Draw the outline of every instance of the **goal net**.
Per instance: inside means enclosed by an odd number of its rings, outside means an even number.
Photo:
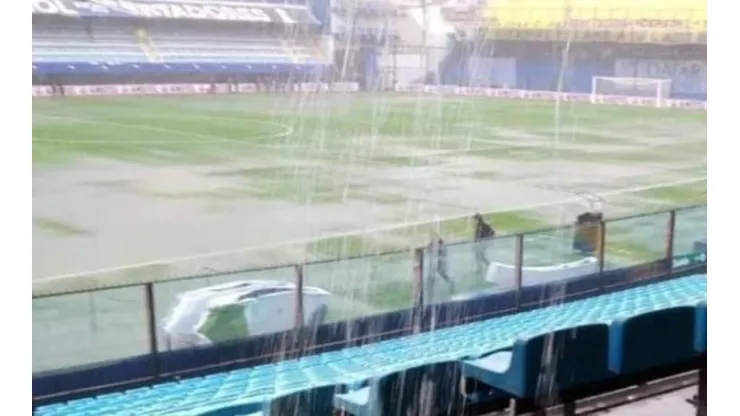
[[[624,96],[654,98],[658,105],[665,99],[670,98],[671,79],[641,78],[619,77],[605,77],[597,76],[592,78],[592,96]]]

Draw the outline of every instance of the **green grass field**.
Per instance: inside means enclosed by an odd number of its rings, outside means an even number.
[[[34,294],[155,281],[156,313],[161,320],[178,292],[222,282],[249,279],[295,280],[295,263],[387,252],[392,254],[305,265],[305,282],[333,292],[330,319],[335,320],[409,307],[412,296],[412,248],[426,244],[432,231],[440,232],[449,241],[462,241],[471,236],[470,214],[482,211],[501,235],[567,224],[589,205],[587,196],[598,196],[608,218],[706,202],[706,112],[564,104],[558,125],[554,125],[554,104],[392,95],[325,95],[306,101],[297,97],[260,95],[189,97],[100,98],[33,101],[34,220]],[[34,300],[34,371],[142,354],[147,350],[144,295],[140,288],[123,289]],[[609,225],[606,252],[609,268],[660,258],[664,254],[666,215],[620,221]],[[571,259],[568,231],[549,231],[525,237],[525,265],[547,265]],[[487,288],[476,273],[470,245],[450,246],[450,271],[462,293]],[[705,233],[706,209],[681,212],[677,221],[677,250],[686,250]],[[513,262],[515,238],[498,240],[489,250],[496,261]],[[284,266],[256,272],[240,272],[251,267]],[[168,281],[192,275],[210,275],[197,280]]]

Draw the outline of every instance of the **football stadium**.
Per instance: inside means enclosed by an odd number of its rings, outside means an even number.
[[[706,414],[707,94],[706,3],[693,0],[429,0],[32,0],[33,138],[33,410],[39,416],[96,415],[304,415],[671,414]]]

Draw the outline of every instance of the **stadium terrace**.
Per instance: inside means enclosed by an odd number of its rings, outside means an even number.
[[[192,416],[378,414],[422,414],[427,407],[444,414],[486,414],[507,409],[517,415],[561,405],[566,416],[587,402],[631,412],[660,386],[662,405],[693,413],[705,409],[707,285],[706,132],[707,106],[706,6],[694,0],[623,0],[614,8],[594,8],[591,0],[391,1],[32,0],[33,140],[33,405],[36,416],[149,415]]]

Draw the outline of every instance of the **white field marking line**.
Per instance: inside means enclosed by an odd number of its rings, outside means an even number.
[[[563,141],[559,148],[562,150],[574,150],[576,146],[581,147],[587,152],[590,147],[594,154],[602,153],[608,155],[609,151],[599,151],[599,146],[623,146],[625,150],[617,150],[628,152],[633,151],[636,153],[645,149],[666,148],[688,144],[705,143],[706,140],[699,139],[694,141],[684,141],[676,144],[658,143],[639,145],[625,141],[614,144],[606,143],[602,144],[598,143],[581,143],[570,141]],[[516,144],[512,141],[518,138],[514,136],[496,135],[497,138],[487,139],[476,137],[471,137],[469,141],[489,145],[493,144],[514,149],[553,149],[552,145],[547,137],[543,137],[540,141],[528,142],[518,139],[522,144]],[[615,151],[610,149],[611,153]]]
[[[123,127],[160,132],[170,133],[183,136],[198,137],[211,140],[216,140],[248,146],[281,150],[285,147],[279,146],[271,146],[231,139],[220,136],[210,135],[145,125],[129,123],[121,123],[109,121],[93,120],[83,118],[54,115],[44,115],[44,117],[54,118],[73,121],[82,124],[93,124]],[[113,144],[117,145],[126,144],[183,144],[187,143],[194,144],[205,144],[210,142],[203,140],[138,140],[128,141],[121,143],[108,140],[87,140],[49,139],[41,138],[40,140],[34,138],[33,142],[52,143],[64,143],[79,144],[83,143],[96,144]],[[233,119],[278,126],[285,130],[276,134],[251,136],[247,139],[258,140],[276,139],[292,135],[294,131],[293,127],[281,123],[250,118],[245,117],[244,119]]]
[[[150,266],[160,266],[168,264],[257,250],[281,247],[291,245],[303,245],[322,240],[352,236],[378,232],[390,231],[401,228],[419,226],[437,222],[466,218],[470,215],[466,214],[441,218],[437,218],[384,226],[374,228],[327,235],[319,237],[305,238],[258,246],[251,246],[233,249],[222,250],[199,254],[145,262],[122,266],[38,278],[33,280],[34,283],[89,276],[91,275],[108,273]],[[684,180],[668,182],[644,186],[592,193],[593,196],[604,197],[643,192],[660,188],[690,184],[706,180],[708,176],[703,176]],[[552,206],[561,204],[582,202],[583,198],[573,197],[560,200],[490,211],[486,211],[485,215],[517,211],[523,211]]]
[[[503,146],[496,145],[472,149],[461,149],[429,150],[420,148],[420,152],[412,155],[398,153],[396,154],[385,154],[377,156],[380,159],[390,157],[407,158],[417,160],[430,159],[439,156],[444,156],[460,154],[473,153],[473,157],[476,151],[483,151],[501,149]],[[396,164],[378,161],[371,157],[369,157],[362,160],[370,162],[373,164],[398,166]],[[338,153],[337,151],[331,150],[326,153]],[[419,167],[413,165],[405,166],[406,167]],[[423,166],[433,168],[434,166],[425,165]]]
[[[241,141],[220,136],[197,133],[145,125],[98,120],[93,120],[75,117],[54,115],[42,115],[44,117],[68,120],[83,124],[92,124],[116,126],[138,129],[171,133],[178,135],[220,140],[245,146],[277,150],[305,149],[301,146],[273,146]],[[201,140],[127,140],[123,142],[116,142],[109,140],[93,140],[51,139],[35,135],[31,141],[39,143],[82,144],[136,145],[201,144],[211,144],[213,141]],[[282,127],[285,131],[271,135],[252,136],[248,139],[255,140],[275,139],[292,135],[296,132],[293,127],[281,123],[250,118],[214,117],[202,115],[196,118],[239,120],[275,125]],[[425,151],[417,155],[384,155],[379,157],[389,156],[394,157],[425,158],[455,154],[471,153],[471,149],[453,149],[436,151],[423,149]],[[327,148],[321,150],[320,155],[338,155],[345,154],[344,148]],[[379,166],[397,166],[392,163],[387,163],[368,158],[367,161]],[[161,119],[186,119],[189,117],[175,117],[145,116],[140,118]],[[404,144],[401,137],[397,139],[389,139],[389,145]],[[502,147],[499,145],[476,149],[476,151],[485,150],[491,150]]]
[[[220,120],[243,121],[255,121],[264,124],[271,124],[287,130],[290,129],[292,134],[293,128],[286,124],[270,120],[263,120],[247,113],[240,117],[231,117],[212,114],[200,113],[190,113],[186,114],[163,111],[151,114],[117,110],[114,115],[119,116],[135,117],[142,119],[152,119],[189,120],[194,118]],[[39,114],[43,117],[78,117],[75,115],[65,115]],[[86,115],[94,117],[102,115],[98,113],[86,113]],[[86,117],[82,120],[89,120]]]

